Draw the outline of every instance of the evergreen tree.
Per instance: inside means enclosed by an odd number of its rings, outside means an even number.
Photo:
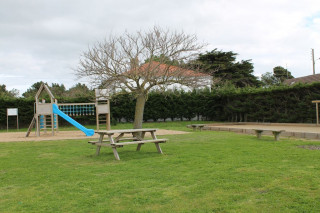
[[[52,93],[56,98],[59,97],[63,97],[65,95],[66,89],[64,85],[65,84],[52,83],[51,87],[50,88],[50,89]]]
[[[0,97],[9,97],[13,98],[14,97],[18,97],[19,93],[20,92],[16,89],[13,89],[9,91],[6,89],[6,85],[2,84],[4,85],[0,85]]]
[[[275,85],[279,85],[285,81],[286,79],[290,79],[294,78],[291,73],[291,72],[284,68],[280,66],[277,66],[273,68],[273,73],[269,72],[266,73],[261,76],[261,81],[263,86],[267,87]]]
[[[215,49],[210,52],[204,54],[200,54],[198,58],[195,62],[195,64],[201,66],[205,73],[211,74],[215,79],[219,79],[219,83],[216,85],[222,85],[227,82],[231,82],[233,84],[237,87],[241,87],[252,86],[257,87],[261,85],[260,81],[253,75],[254,67],[251,60],[243,60],[239,62],[236,62],[236,58],[237,54],[231,51],[227,52],[219,51]]]
[[[277,66],[273,68],[273,73],[274,77],[276,77],[281,83],[285,81],[286,79],[290,79],[294,78],[291,73],[292,72],[290,72],[286,69],[280,66]]]
[[[262,85],[265,87],[269,87],[275,85],[279,85],[280,83],[278,79],[272,74],[274,73],[268,72],[264,74],[262,74],[261,79]]]
[[[68,97],[74,98],[85,97],[94,97],[94,91],[89,89],[85,84],[78,83],[65,92],[65,96]]]
[[[43,81],[39,81],[39,82],[34,83],[31,87],[27,89],[28,90],[21,95],[26,98],[30,98],[32,97],[34,98],[42,83],[44,83]]]

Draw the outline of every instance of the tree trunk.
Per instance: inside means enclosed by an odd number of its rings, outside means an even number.
[[[141,94],[137,97],[135,111],[134,124],[133,128],[136,129],[142,128],[142,123],[143,119],[144,109],[146,101],[146,99],[145,95]]]

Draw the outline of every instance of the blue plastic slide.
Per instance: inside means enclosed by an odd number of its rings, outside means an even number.
[[[56,104],[52,104],[53,109],[53,113],[58,115],[63,118],[71,124],[73,125],[82,131],[87,135],[85,136],[93,136],[94,134],[94,130],[92,129],[88,129],[83,126],[73,119],[60,110],[59,109],[57,105]]]

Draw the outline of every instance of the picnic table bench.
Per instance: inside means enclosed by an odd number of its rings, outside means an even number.
[[[164,143],[169,139],[157,139],[156,134],[155,134],[157,129],[126,129],[122,130],[103,130],[95,131],[95,133],[99,134],[99,140],[97,141],[91,141],[87,142],[97,146],[96,151],[96,155],[99,155],[102,146],[111,147],[113,151],[114,155],[117,160],[120,160],[119,153],[118,155],[117,148],[122,147],[126,145],[132,145],[137,144],[137,149],[135,150],[139,151],[140,150],[142,145],[146,143],[154,143],[156,147],[158,152],[163,155],[162,149],[161,151],[160,143]],[[150,133],[152,137],[153,138],[147,140],[144,138],[146,133]],[[126,134],[128,134],[132,136],[130,137],[122,137]],[[108,136],[108,140],[103,140],[106,135]],[[120,142],[120,141],[124,141],[125,142]],[[116,138],[115,134],[117,134]]]
[[[195,132],[197,128],[198,129],[199,129],[201,132],[202,128],[206,125],[202,124],[191,124],[191,126]]]
[[[286,131],[284,130],[278,130],[262,129],[253,129],[255,132],[258,139],[260,139],[263,131],[271,131],[274,136],[275,140],[278,141],[281,133]]]

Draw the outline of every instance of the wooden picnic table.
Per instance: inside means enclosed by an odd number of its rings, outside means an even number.
[[[160,143],[164,143],[168,140],[166,139],[157,139],[156,134],[156,130],[158,129],[125,129],[121,130],[99,130],[94,132],[98,134],[99,134],[99,140],[97,141],[89,141],[92,145],[96,145],[97,146],[96,151],[96,155],[99,155],[101,147],[103,146],[107,146],[112,148],[114,155],[117,160],[120,160],[119,153],[118,155],[117,149],[118,147],[122,147],[126,145],[130,145],[137,144],[137,149],[135,150],[139,151],[142,145],[146,143],[154,143],[156,147],[158,152],[161,154],[163,153],[160,146]],[[145,139],[145,135],[146,133],[150,133],[152,137],[152,139],[147,140]],[[104,140],[104,136],[108,136],[108,140]],[[131,135],[129,136],[131,137],[122,137],[127,134]],[[114,135],[117,134],[117,136]],[[122,141],[124,142],[119,142]]]

